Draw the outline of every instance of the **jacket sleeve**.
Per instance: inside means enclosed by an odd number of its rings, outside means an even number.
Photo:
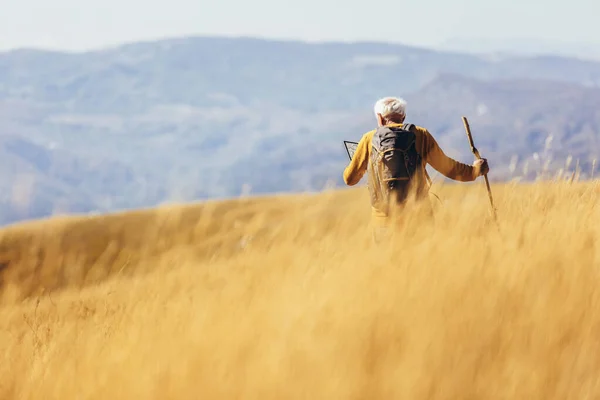
[[[440,147],[432,135],[428,131],[424,131],[424,142],[427,155],[427,162],[436,170],[448,178],[458,181],[467,182],[475,180],[479,174],[474,167],[457,161],[447,156]]]
[[[349,186],[356,185],[364,175],[367,169],[368,163],[368,147],[369,135],[365,134],[358,143],[357,148],[353,157],[349,164],[345,169],[343,175],[344,182]]]

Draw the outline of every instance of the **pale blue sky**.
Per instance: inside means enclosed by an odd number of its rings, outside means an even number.
[[[21,47],[37,47],[68,50],[82,50],[113,45],[125,42],[188,35],[243,35],[315,41],[324,40],[367,40],[388,41],[427,46],[435,46],[452,37],[516,38],[520,37],[593,43],[600,43],[600,0],[405,0],[382,0],[376,1],[354,0],[307,0],[291,2],[283,0],[170,0],[166,1],[146,0],[0,0],[0,50]]]

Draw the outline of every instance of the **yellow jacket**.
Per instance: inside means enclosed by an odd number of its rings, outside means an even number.
[[[426,174],[425,168],[426,164],[430,165],[436,170],[448,178],[459,181],[466,182],[475,180],[479,174],[478,168],[457,161],[449,157],[444,153],[428,130],[419,126],[415,126],[413,130],[416,136],[416,142],[417,150],[421,156],[423,165],[423,170]],[[355,153],[351,161],[344,171],[343,176],[344,182],[350,186],[356,185],[362,178],[366,172],[370,158],[371,146],[373,136],[376,130],[372,130],[364,134],[359,142]],[[386,217],[385,211],[377,209],[373,206],[373,217]],[[391,127],[400,127],[404,124],[396,123],[387,125]]]

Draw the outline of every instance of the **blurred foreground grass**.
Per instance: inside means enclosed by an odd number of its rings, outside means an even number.
[[[437,186],[433,191],[443,199],[443,206],[433,199],[437,215],[433,224],[410,217],[388,245],[374,246],[366,229],[369,216],[368,199],[363,189],[302,196],[244,199],[198,205],[175,206],[99,217],[54,219],[18,225],[0,231],[2,302],[0,309],[0,399],[238,399],[576,399],[600,397],[600,260],[598,254],[600,232],[597,183],[493,185],[500,223],[500,232],[490,222],[487,197],[482,181],[472,185]]]

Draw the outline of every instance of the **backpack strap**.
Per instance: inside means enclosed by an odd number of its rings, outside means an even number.
[[[405,123],[404,125],[403,123],[402,129],[406,130],[407,131],[412,132],[412,128],[413,129],[415,125],[410,123]]]

